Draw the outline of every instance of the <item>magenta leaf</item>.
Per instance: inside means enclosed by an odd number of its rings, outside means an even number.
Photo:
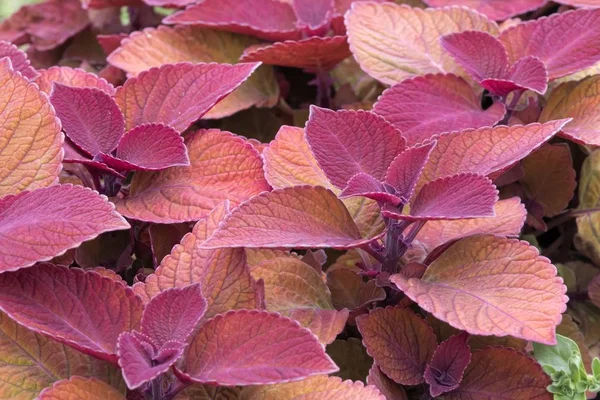
[[[70,87],[55,82],[50,99],[62,124],[64,131],[77,147],[84,151],[90,156],[94,156],[100,153],[108,154],[116,148],[125,130],[123,115],[110,95],[99,89]]]
[[[137,126],[124,135],[117,148],[116,157],[103,154],[101,158],[107,165],[117,170],[139,170],[146,171],[159,170],[174,166],[189,166],[190,162],[184,140],[176,130],[168,126],[160,124],[147,124]]]
[[[456,389],[459,385],[462,379],[464,373],[471,359],[471,353],[470,348],[467,342],[469,335],[464,332],[445,340],[438,346],[424,373],[424,377],[426,381],[430,386],[430,393],[433,398],[439,396],[443,393]]]
[[[437,142],[433,141],[422,145],[406,149],[395,158],[390,165],[386,173],[385,182],[396,189],[396,194],[401,197],[407,202],[412,196],[417,183],[423,169],[428,160],[431,153]]]
[[[17,322],[31,330],[41,333],[83,352],[116,363],[117,338],[121,333],[139,327],[143,309],[142,301],[131,289],[120,282],[91,271],[86,272],[77,268],[68,268],[46,263],[42,263],[33,267],[0,275],[0,309]]]
[[[298,323],[279,314],[256,310],[236,310],[215,317],[207,321],[192,339],[184,355],[183,362],[176,368],[185,376],[195,382],[232,386],[238,385],[267,384],[294,381],[311,376],[331,373],[339,370],[326,353],[316,337],[307,329],[301,327]]]
[[[390,203],[396,206],[402,202],[402,199],[394,194],[395,190],[393,188],[388,192],[386,192],[386,186],[370,175],[363,173],[359,173],[352,177],[345,188],[338,197],[342,198],[356,196],[361,196],[373,199],[374,200],[386,203]]]
[[[296,15],[298,19],[297,26],[300,29],[304,29],[311,33],[319,30],[327,25],[330,21],[333,15],[334,7],[334,0],[293,0],[292,4]]]
[[[137,77],[128,79],[124,85],[118,89],[116,96],[117,103],[125,116],[126,128],[131,130],[134,126],[150,123],[159,123],[170,126],[181,132],[188,128],[191,124],[208,112],[212,107],[238,87],[259,67],[260,63],[242,63],[234,65],[210,63],[206,64],[179,63],[166,65],[143,72]]]
[[[190,6],[186,10],[175,13],[165,18],[163,22],[167,24],[192,25],[205,27],[249,35],[272,41],[291,40],[297,40],[301,38],[301,32],[297,30],[296,25],[297,18],[291,5],[277,0],[206,0]]]
[[[350,179],[358,173],[366,173],[381,181],[384,177],[388,167],[395,157],[404,150],[406,143],[401,132],[380,116],[367,111],[342,110],[337,112],[312,106],[310,110],[310,116],[306,126],[306,138],[317,161],[331,183],[340,188],[344,188]]]
[[[418,193],[415,199],[410,203],[410,215],[402,214],[389,205],[385,206],[382,212],[384,216],[396,219],[417,220],[455,219],[494,216],[494,206],[498,199],[498,192],[490,180],[484,176],[469,173],[465,173],[444,178],[440,178],[425,185]]]
[[[192,333],[207,309],[207,303],[202,295],[200,283],[178,288],[167,289],[152,298],[145,308],[141,323],[141,332],[135,331],[122,333],[118,340],[118,346],[119,364],[123,371],[123,375],[129,388],[134,389],[153,379],[170,368],[182,354],[187,342],[188,338]]]
[[[536,56],[528,56],[517,61],[509,70],[504,79],[484,79],[479,83],[490,92],[503,96],[517,89],[525,90],[529,89],[541,94],[546,92],[548,84],[548,76],[545,65]]]
[[[131,226],[114,209],[114,205],[95,192],[80,186],[56,185],[45,188],[23,192],[0,199],[0,266],[0,272],[11,271],[32,265],[36,262],[49,260],[56,256],[63,254],[66,250],[77,247],[84,241],[90,240],[104,232],[127,229]]]
[[[495,103],[486,110],[482,109],[480,99],[465,80],[452,74],[436,74],[423,76],[405,80],[385,90],[374,106],[373,111],[382,116],[396,127],[401,130],[410,145],[420,143],[440,133],[489,126],[493,125],[502,119],[505,113],[505,107],[500,103]]]
[[[31,65],[29,60],[24,52],[20,50],[14,45],[8,42],[2,41],[0,39],[0,59],[7,57],[10,59],[12,66],[13,70],[22,74],[26,78],[30,80],[36,78],[39,74]]]
[[[464,0],[423,0],[429,7],[459,6],[463,6],[471,8],[485,15],[492,20],[503,21],[517,15],[532,11],[544,5],[548,1],[545,0]]]

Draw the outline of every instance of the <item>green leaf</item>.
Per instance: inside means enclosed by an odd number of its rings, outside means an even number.
[[[580,367],[584,369],[579,348],[574,341],[564,336],[557,334],[557,344],[551,346],[533,342],[534,356],[536,359],[543,367],[548,366],[552,367],[556,371],[562,371],[568,376],[572,376],[572,371],[570,367],[570,360],[577,362],[577,357],[579,365],[577,369]]]
[[[592,371],[595,378],[600,381],[600,359],[599,359],[596,357],[595,357],[592,362]]]

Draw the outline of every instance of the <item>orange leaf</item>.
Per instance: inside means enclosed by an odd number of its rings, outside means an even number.
[[[338,334],[340,334],[344,329],[349,316],[349,311],[345,309],[339,311],[335,310],[304,308],[298,308],[288,312],[288,317],[297,321],[300,325],[309,329],[319,340],[322,344],[328,344],[334,341]]]
[[[46,95],[40,92],[36,84],[31,83],[20,74],[13,71],[10,60],[6,58],[0,61],[0,86],[2,90],[0,97],[0,162],[0,197],[10,194],[15,194],[22,191],[45,187],[58,182],[58,176],[61,170],[63,135],[61,131],[60,123]]]
[[[547,258],[540,256],[536,248],[523,241],[486,235],[468,237],[455,243],[430,265],[421,279],[407,279],[400,274],[393,275],[391,279],[402,291],[422,308],[456,328],[480,335],[512,336],[547,344],[555,343],[555,328],[560,322],[568,300],[562,279],[556,276],[556,269]]]
[[[190,160],[190,167],[173,167],[162,171],[137,173],[133,178],[130,197],[117,202],[117,209],[124,215],[134,219],[163,223],[171,223],[197,220],[206,216],[217,205],[225,200],[230,200],[234,206],[252,196],[271,188],[264,178],[262,161],[257,151],[242,138],[227,132],[212,129],[199,131],[186,137],[186,142]]]
[[[110,95],[114,95],[116,90],[112,85],[104,79],[92,73],[87,72],[81,69],[77,69],[64,66],[55,66],[45,70],[40,71],[40,76],[36,78],[35,82],[38,84],[41,91],[49,95],[51,94],[52,86],[54,82],[73,87],[86,88],[95,88],[103,91]]]
[[[125,396],[109,385],[101,381],[94,378],[85,378],[76,376],[68,380],[63,380],[56,383],[51,387],[44,390],[37,399],[41,400],[126,400]]]
[[[256,39],[226,32],[190,26],[169,27],[161,25],[158,29],[150,28],[141,31],[132,33],[129,38],[123,39],[121,46],[108,56],[108,61],[113,65],[126,71],[130,76],[134,76],[153,67],[181,62],[211,62],[236,64],[244,49],[251,45],[258,43]],[[263,66],[256,71],[247,81],[211,110],[204,118],[221,118],[253,106],[272,107],[277,101],[279,96],[279,88],[277,84],[271,67]]]
[[[355,3],[346,16],[346,24],[351,51],[363,70],[382,82],[391,85],[410,77],[432,73],[456,73],[466,77],[464,72],[442,48],[439,39],[443,35],[470,30],[484,31],[496,36],[498,32],[498,26],[483,15],[464,7],[448,7],[423,10],[386,2],[380,4],[367,2]]]

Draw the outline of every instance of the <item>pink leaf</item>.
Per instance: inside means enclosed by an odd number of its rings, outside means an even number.
[[[143,72],[137,77],[129,79],[117,92],[116,101],[125,116],[126,128],[130,129],[135,126],[147,123],[161,123],[172,127],[181,132],[188,128],[191,124],[208,112],[212,107],[238,87],[257,69],[259,63],[247,63],[234,65],[210,63],[204,64],[179,63],[166,65]]]
[[[494,125],[504,117],[505,107],[499,103],[495,103],[485,111],[481,107],[480,99],[465,80],[454,75],[435,74],[405,80],[384,91],[374,106],[373,111],[382,116],[403,132],[409,144],[413,145],[424,141],[440,133]]]
[[[339,195],[340,198],[356,196],[361,196],[373,199],[374,200],[386,203],[390,203],[396,206],[402,203],[402,199],[394,194],[386,192],[386,189],[383,184],[370,175],[363,173],[359,173],[352,177],[343,191]]]
[[[373,240],[373,238],[363,239],[360,234],[358,228],[342,202],[330,190],[316,186],[296,186],[263,193],[253,197],[236,208],[223,220],[215,232],[202,244],[202,248],[238,247],[261,248],[352,248]]]
[[[416,197],[410,204],[410,215],[403,215],[389,205],[384,208],[382,214],[387,217],[398,219],[417,220],[454,219],[481,217],[494,217],[494,206],[498,199],[498,190],[487,177],[474,174],[466,173],[438,179],[427,184],[419,191]]]
[[[468,365],[471,359],[471,351],[469,345],[467,344],[468,334],[462,333],[451,337],[439,345],[425,371],[424,377],[426,381],[430,386],[430,393],[433,398],[439,396],[443,393],[456,389],[459,385],[462,379],[464,372]]]
[[[426,4],[432,7],[441,7],[451,5],[458,5],[468,7],[488,16],[491,20],[502,21],[514,16],[535,10],[545,4],[548,0],[508,0],[510,1],[501,0],[423,0]]]
[[[409,148],[402,152],[392,161],[386,173],[385,182],[396,189],[396,194],[404,198],[406,203],[412,197],[415,188],[422,171],[429,158],[431,152],[437,143],[433,141],[426,144]]]
[[[41,91],[50,94],[53,87],[53,83],[59,83],[67,86],[83,88],[87,87],[99,89],[112,96],[114,95],[116,91],[114,87],[104,79],[92,73],[86,72],[81,69],[76,69],[64,66],[55,66],[45,70],[40,71],[40,75],[35,81],[39,86]]]
[[[600,9],[580,9],[544,17],[519,24],[502,32],[499,37],[508,52],[509,61],[513,63],[526,56],[536,56],[545,64],[550,80],[574,73],[593,65],[600,61],[600,44],[597,39],[600,34]]]
[[[292,2],[294,11],[298,19],[297,23],[297,27],[301,29],[305,29],[309,32],[317,31],[327,25],[330,21],[332,17],[334,9],[334,0],[293,0]]]
[[[514,64],[508,71],[505,78],[501,79],[486,79],[480,82],[482,86],[492,93],[504,96],[514,90],[520,89],[523,90],[532,90],[540,94],[545,94],[548,84],[548,76],[545,65],[536,56],[529,56],[521,59]]]
[[[329,110],[312,106],[309,119],[306,125],[306,138],[317,161],[327,177],[334,185],[340,188],[344,188],[352,176],[362,172],[370,175],[379,180],[383,180],[390,164],[397,155],[404,150],[406,141],[399,130],[378,115],[365,111],[356,111],[344,110],[336,112]]]
[[[7,57],[10,59],[12,66],[13,70],[22,74],[26,78],[31,80],[40,75],[32,66],[26,54],[17,47],[11,43],[0,40],[0,59]]]
[[[296,40],[301,38],[301,33],[296,28],[296,16],[292,7],[284,2],[276,0],[206,0],[197,4],[189,6],[186,10],[178,12],[167,17],[163,22],[167,24],[194,25],[244,34],[258,37],[268,41]]]
[[[127,229],[129,225],[114,209],[112,203],[107,202],[105,197],[80,186],[57,185],[4,197],[0,201],[0,239],[0,272],[11,271],[34,264],[39,261],[46,261],[62,254],[67,250],[78,246],[83,242],[94,238],[104,232]]]
[[[184,356],[183,363],[178,367],[185,376],[196,382],[223,385],[269,384],[299,380],[310,376],[335,372],[339,369],[326,354],[323,347],[309,330],[302,328],[295,322],[278,314],[255,310],[239,310],[220,315],[206,322],[197,334],[192,338]],[[222,341],[223,337],[227,337],[228,341]]]
[[[104,153],[108,154],[116,148],[125,131],[123,115],[110,95],[98,89],[69,87],[55,82],[50,99],[62,124],[64,130],[67,135],[80,149],[93,156],[99,153]]]
[[[117,147],[116,158],[106,155],[102,155],[102,160],[108,165],[118,170],[143,170],[148,171],[159,170],[174,166],[189,166],[190,162],[184,140],[176,130],[170,127],[160,124],[146,124],[137,126],[125,134]]]
[[[69,268],[43,263],[33,267],[0,275],[0,309],[20,324],[36,332],[42,333],[83,352],[105,360],[116,362],[117,337],[123,332],[138,328],[142,314],[143,307],[141,299],[128,287],[119,282],[92,271],[86,272],[76,268]]]

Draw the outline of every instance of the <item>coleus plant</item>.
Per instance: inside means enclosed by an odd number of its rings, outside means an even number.
[[[22,398],[187,399],[412,399],[579,398],[598,389],[597,323],[600,316],[599,229],[598,120],[599,13],[593,0],[561,3],[590,7],[573,10],[544,1],[452,1],[431,9],[417,1],[311,1],[69,0],[28,5],[0,24],[0,144],[0,334],[1,396]],[[246,132],[249,119],[276,120],[276,135],[249,138],[227,131]],[[313,92],[302,87],[317,74],[317,107]],[[163,19],[153,6],[169,7],[173,12]],[[572,200],[579,166],[579,196]],[[370,95],[361,93],[362,83],[368,82]]]

